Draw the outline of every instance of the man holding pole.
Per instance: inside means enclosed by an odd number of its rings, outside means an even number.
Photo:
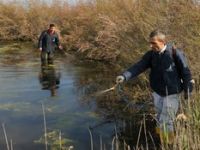
[[[53,63],[53,59],[55,48],[58,47],[60,49],[62,49],[62,45],[61,47],[59,38],[58,34],[56,32],[56,28],[54,24],[50,24],[48,29],[42,32],[39,38],[38,46],[39,50],[40,52],[41,50],[41,60],[42,64],[51,63]]]
[[[182,51],[175,48],[171,45],[167,44],[166,40],[166,36],[163,32],[159,30],[154,30],[156,31],[151,32],[149,36],[149,43],[151,48],[152,49],[145,53],[141,60],[136,63],[121,75],[117,76],[116,81],[117,83],[121,83],[137,76],[144,71],[149,68],[151,69],[149,75],[150,81],[150,85],[153,91],[152,93],[154,101],[154,104],[157,115],[157,120],[158,124],[156,128],[156,132],[160,135],[161,142],[165,141],[164,142],[168,144],[172,144],[174,135],[174,122],[179,106],[179,94],[183,89],[185,98],[188,99],[192,91],[193,87],[193,82],[190,71],[187,64],[185,56]]]

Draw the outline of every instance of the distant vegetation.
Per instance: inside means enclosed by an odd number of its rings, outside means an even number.
[[[179,46],[184,48],[184,50],[188,56],[191,67],[194,74],[198,74],[199,59],[200,55],[198,51],[200,48],[200,6],[192,0],[176,0],[122,0],[92,0],[89,2],[79,2],[75,6],[59,0],[54,0],[50,6],[42,1],[27,0],[26,5],[18,4],[17,2],[7,3],[0,2],[0,40],[9,40],[32,41],[36,42],[41,31],[47,28],[50,23],[55,23],[60,31],[62,38],[62,42],[64,46],[65,50],[75,52],[84,58],[112,62],[128,66],[139,58],[148,48],[148,38],[149,32],[156,28],[160,28],[167,32],[170,36],[169,39],[177,42]]]
[[[26,5],[18,4],[17,2],[7,3],[0,2],[0,41],[30,41],[37,43],[38,36],[43,30],[47,29],[50,23],[55,23],[59,30],[64,48],[67,51],[72,52],[85,59],[89,59],[103,61],[126,67],[138,60],[143,53],[148,49],[148,36],[151,31],[157,28],[163,29],[169,36],[169,40],[177,42],[177,46],[183,48],[187,56],[193,75],[196,79],[196,86],[195,101],[191,100],[191,105],[186,106],[182,111],[187,114],[188,120],[182,124],[177,124],[177,133],[174,146],[174,149],[199,149],[199,141],[200,137],[199,130],[200,115],[199,110],[199,92],[200,82],[199,78],[200,54],[200,4],[192,0],[106,0],[92,0],[89,2],[80,2],[73,6],[60,0],[53,0],[53,4],[49,5],[41,1],[27,0]],[[138,86],[134,86],[128,94],[134,98],[134,95],[143,99],[145,95],[149,97],[148,85],[145,80],[136,81]]]

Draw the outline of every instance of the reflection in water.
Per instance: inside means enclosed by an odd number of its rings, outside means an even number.
[[[39,80],[43,90],[50,90],[51,94],[51,96],[56,96],[56,89],[59,88],[60,80],[60,72],[56,72],[55,68],[53,64],[42,64],[41,67],[41,71],[39,75]]]

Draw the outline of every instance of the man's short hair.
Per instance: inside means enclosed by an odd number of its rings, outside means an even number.
[[[55,27],[55,24],[51,24],[50,23],[49,28],[54,27]]]
[[[163,41],[166,41],[166,35],[163,31],[159,30],[155,30],[151,32],[149,36],[149,38],[159,37],[157,38]]]

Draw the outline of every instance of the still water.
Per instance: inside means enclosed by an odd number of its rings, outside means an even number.
[[[8,142],[12,143],[14,150],[45,150],[44,137],[44,124],[42,106],[43,103],[45,112],[49,149],[59,149],[59,135],[61,135],[62,145],[66,150],[70,146],[77,150],[91,150],[91,138],[89,132],[89,128],[92,134],[93,145],[95,150],[100,148],[111,149],[113,139],[118,131],[124,137],[131,134],[137,137],[139,128],[132,131],[133,122],[130,124],[123,120],[123,114],[119,111],[124,109],[127,105],[120,101],[116,101],[117,97],[118,96],[106,94],[97,98],[95,97],[87,97],[88,93],[92,94],[97,91],[112,87],[115,79],[115,76],[110,69],[105,69],[105,67],[94,64],[92,62],[84,63],[77,63],[70,61],[66,56],[57,55],[53,65],[45,66],[41,66],[39,57],[39,53],[30,46],[25,45],[21,46],[15,44],[11,46],[7,44],[3,44],[0,48],[0,120],[1,125],[0,132],[0,150],[6,150],[6,141],[2,126],[4,124],[8,140]],[[131,139],[131,141],[137,141],[137,139]]]

